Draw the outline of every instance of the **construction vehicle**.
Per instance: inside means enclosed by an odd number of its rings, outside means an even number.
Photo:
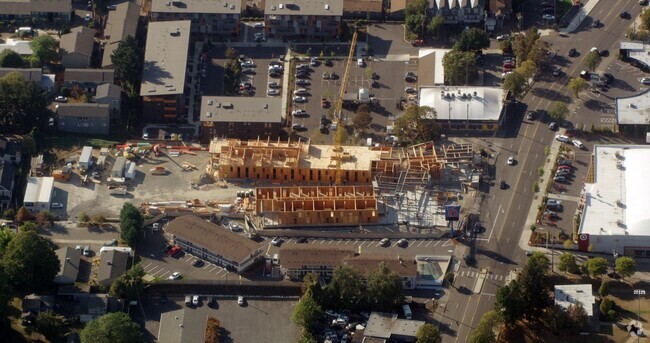
[[[58,170],[54,170],[52,173],[54,180],[60,181],[64,182],[70,180],[72,173],[71,167],[65,165],[62,169]]]

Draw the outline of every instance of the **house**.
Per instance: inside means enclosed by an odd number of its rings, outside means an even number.
[[[11,73],[18,73],[22,75],[25,81],[33,81],[37,83],[41,83],[42,73],[42,68],[0,68],[0,77],[4,77]]]
[[[58,105],[57,111],[58,117],[58,129],[67,132],[73,132],[87,134],[99,134],[108,135],[110,128],[110,107],[108,104],[86,103],[64,103]]]
[[[13,195],[13,190],[15,178],[15,168],[13,163],[4,161],[0,161],[0,211],[5,212],[3,211],[11,207]]]
[[[343,17],[347,19],[366,19],[377,20],[383,18],[384,2],[383,0],[344,0],[343,7]]]
[[[91,168],[93,164],[93,157],[92,153],[93,151],[93,147],[91,146],[84,146],[82,149],[78,163],[80,169],[85,170],[87,170]]]
[[[28,313],[30,312],[36,315],[42,312],[46,312],[52,310],[56,299],[52,296],[38,295],[34,294],[30,294],[23,298],[21,308],[23,313]]]
[[[191,32],[195,33],[208,34],[215,38],[227,39],[238,36],[240,32],[240,20],[242,11],[246,9],[246,0],[175,0],[173,1],[153,1],[151,8],[151,21],[171,21],[192,20]]]
[[[482,22],[484,16],[485,2],[490,0],[429,0],[429,4],[430,10],[434,16],[439,15],[443,17],[446,24],[463,24],[478,23]]]
[[[33,54],[33,51],[29,45],[30,41],[10,39],[7,39],[5,43],[0,44],[0,52],[5,51],[3,50],[7,49],[11,50],[23,56],[23,57],[27,57]]]
[[[332,39],[340,35],[341,25],[343,13],[343,4],[344,0],[309,0],[297,1],[289,3],[284,0],[266,0],[264,16],[266,25],[266,30],[269,37],[284,38]]]
[[[596,299],[593,293],[592,286],[591,284],[572,284],[568,285],[554,285],[554,298],[555,304],[560,306],[566,310],[569,306],[574,305],[579,302],[584,307],[588,317],[592,317],[594,314],[594,307],[596,303]]]
[[[64,77],[64,85],[69,88],[78,87],[83,90],[92,94],[94,94],[97,87],[102,84],[114,82],[114,70],[104,69],[78,69],[70,68],[65,70]]]
[[[207,312],[182,309],[162,313],[160,317],[160,322],[157,342],[164,343],[205,342],[205,334],[208,317]]]
[[[23,206],[34,213],[41,211],[49,211],[51,206],[51,201],[53,193],[54,183],[54,177],[29,177],[27,180],[27,185],[23,202]]]
[[[97,274],[97,283],[101,286],[106,287],[110,287],[113,281],[118,277],[122,275],[126,272],[129,255],[117,250],[110,250],[100,253],[100,263]]]
[[[372,312],[369,318],[365,329],[363,332],[364,337],[369,338],[383,339],[392,342],[415,343],[418,329],[426,323],[423,321],[404,319],[399,319],[397,314],[392,313]]]
[[[81,297],[79,303],[79,321],[82,323],[86,323],[96,319],[109,312],[109,301],[111,300],[116,301],[107,294],[102,294],[88,293],[86,297]]]
[[[12,139],[8,139],[4,137],[0,137],[0,160],[10,162],[17,164],[21,162],[22,153],[21,152],[21,142],[17,140]]]
[[[39,18],[48,22],[56,21],[63,21],[68,22],[71,20],[72,4],[72,0],[0,0],[0,19],[5,20],[28,20],[31,18]]]
[[[44,158],[43,154],[39,154],[39,155],[32,157],[31,161],[30,162],[30,176],[42,176],[42,175],[45,171],[43,158]]]
[[[238,272],[243,272],[262,256],[263,249],[259,244],[247,238],[243,235],[227,230],[203,219],[193,215],[184,215],[177,218],[169,223],[165,230],[165,234],[185,251],[198,257],[218,265],[231,268]]]
[[[115,68],[111,60],[111,56],[115,49],[119,46],[119,42],[124,41],[129,36],[136,37],[139,23],[140,6],[134,2],[124,2],[116,5],[115,10],[109,12],[105,30],[104,32],[104,36],[107,41],[105,45],[102,60],[102,68]]]
[[[66,284],[74,284],[77,279],[79,268],[80,261],[81,251],[70,247],[65,247],[57,250],[55,252],[59,260],[61,266],[59,271],[54,279],[54,283],[59,285]]]
[[[90,66],[94,48],[94,40],[95,30],[89,28],[85,26],[77,26],[79,27],[72,28],[70,33],[62,35],[60,39],[59,50],[62,57],[62,63],[64,68],[89,68]]]
[[[187,65],[191,20],[179,21],[155,22],[149,23],[145,52],[144,65],[140,94],[143,98],[143,120],[148,123],[161,122],[169,122],[174,123],[184,118],[185,112],[185,99],[184,94],[186,82]]]
[[[120,156],[116,158],[115,162],[111,171],[111,177],[114,178],[123,178],[124,176],[124,171],[126,167],[126,163],[127,161],[125,157],[121,156]]]
[[[107,83],[101,85],[97,87],[96,92],[94,98],[95,103],[105,104],[109,105],[111,116],[113,119],[120,112],[121,108],[122,94],[122,90],[119,86],[112,83]]]
[[[216,137],[229,137],[243,139],[252,139],[260,137],[265,137],[277,138],[280,132],[284,121],[282,115],[282,99],[278,97],[225,97],[203,96],[201,100],[200,120],[203,126],[203,140],[208,141]]]

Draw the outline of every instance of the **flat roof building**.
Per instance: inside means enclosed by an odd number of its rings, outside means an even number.
[[[151,9],[151,21],[192,20],[192,25],[191,29],[193,33],[205,33],[226,39],[238,35],[240,30],[240,19],[242,12],[246,12],[246,0],[179,0],[175,1],[153,1]]]
[[[591,284],[572,284],[568,285],[554,285],[554,294],[555,304],[560,306],[566,310],[572,305],[576,305],[577,301],[581,303],[589,317],[592,317],[594,313],[594,306],[596,302],[593,292]]]
[[[647,204],[650,200],[650,163],[650,147],[638,145],[595,145],[593,151],[593,179],[585,183],[584,207],[579,230],[578,244],[581,251],[591,251],[617,255],[623,255],[635,257],[650,257],[650,213],[647,209]]]
[[[335,38],[340,35],[341,23],[343,12],[343,0],[305,0],[292,2],[288,3],[282,0],[265,0],[264,14],[266,25],[265,29],[270,37],[280,38],[301,37],[326,39]]]
[[[216,137],[229,137],[243,139],[254,139],[260,137],[268,137],[277,138],[281,130],[284,119],[282,113],[282,99],[278,97],[226,97],[202,96],[201,101],[200,120],[203,125],[203,132],[204,142]]]
[[[5,43],[0,44],[0,52],[6,49],[13,51],[23,56],[28,56],[33,54],[33,51],[29,45],[30,41],[26,41],[10,39],[7,39]]]
[[[616,115],[616,123],[618,131],[630,136],[647,138],[645,137],[650,131],[650,89],[644,89],[641,93],[626,97],[620,97],[616,98],[616,103],[615,107]],[[615,127],[612,131],[616,131]]]
[[[404,319],[399,319],[397,314],[392,313],[372,312],[368,320],[367,325],[363,333],[364,337],[378,338],[393,341],[393,340],[401,342],[416,342],[416,335],[419,328],[425,324],[425,321],[420,321]]]
[[[51,21],[53,20],[70,21],[71,19],[72,5],[72,0],[0,0],[0,19],[13,20],[19,20],[28,19],[32,17],[36,17]]]
[[[637,63],[642,65],[646,67],[650,67],[650,55],[647,53],[650,52],[650,44],[646,44],[643,42],[628,41],[626,42],[620,42],[620,49],[621,55],[633,60]]]
[[[80,168],[85,170],[89,169],[92,165],[92,160],[93,156],[92,155],[93,147],[91,146],[84,146],[82,149],[78,163]]]
[[[29,177],[27,180],[27,184],[23,204],[25,208],[33,212],[46,211],[50,210],[54,184],[54,177]]]

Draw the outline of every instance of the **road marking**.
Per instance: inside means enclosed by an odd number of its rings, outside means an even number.
[[[149,263],[142,268],[146,270],[146,268],[152,264],[153,263]]]
[[[341,243],[343,241],[337,241],[336,245],[337,243],[337,245]]]
[[[147,272],[147,273],[152,274],[152,272],[156,269],[160,267],[160,266],[157,265],[153,267],[153,268],[148,271]]]
[[[488,238],[488,242],[489,242],[494,231],[496,226],[496,223],[500,214],[502,209],[502,205],[500,203],[498,210],[497,209],[497,214],[494,220],[493,224],[492,229]]]
[[[418,245],[416,246],[418,247],[424,243],[426,241],[420,241]],[[414,240],[414,242],[413,245],[415,242]]]
[[[203,269],[204,270],[213,265],[208,263],[207,263],[205,267],[201,269]]]
[[[435,245],[433,246],[436,247],[439,243],[440,245],[441,241],[437,241]]]
[[[161,280],[162,279],[166,279],[166,276],[169,272],[170,274],[170,271],[166,271],[165,273],[160,275]]]
[[[445,241],[441,247],[450,246],[448,245],[453,245],[453,241],[452,243],[451,240],[450,241],[449,239]]]
[[[216,268],[217,268],[216,264],[209,272],[211,272]]]
[[[494,297],[496,296],[495,294],[485,293],[481,293],[481,295],[490,296],[490,297]]]
[[[434,241],[430,241],[424,246],[427,247]]]
[[[334,241],[329,241],[328,245],[329,244],[332,244],[333,242]]]
[[[346,240],[345,243],[346,241],[345,245],[346,245],[352,241]]]

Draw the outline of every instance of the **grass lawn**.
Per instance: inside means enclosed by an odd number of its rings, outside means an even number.
[[[117,140],[120,138],[112,136],[113,140],[103,135],[101,138],[97,137],[87,137],[76,135],[64,135],[62,136],[50,136],[45,139],[45,148],[53,148],[66,150],[71,149],[73,150],[84,146],[103,147],[110,147],[114,145],[123,143],[123,140]]]

